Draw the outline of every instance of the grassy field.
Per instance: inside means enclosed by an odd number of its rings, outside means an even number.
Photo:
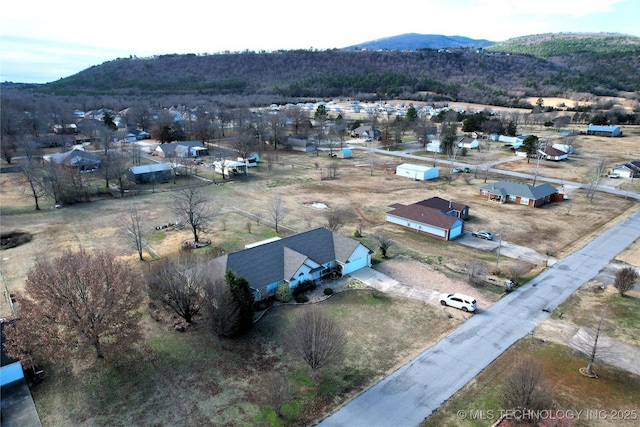
[[[535,338],[525,338],[514,345],[490,365],[470,383],[421,424],[421,427],[470,426],[482,427],[490,425],[497,421],[498,417],[508,409],[501,405],[502,399],[501,379],[510,374],[518,362],[524,357],[531,357],[540,362],[543,368],[544,390],[554,402],[553,411],[572,411],[576,414],[582,411],[581,415],[565,421],[562,426],[606,427],[613,426],[637,426],[640,415],[637,402],[640,397],[640,377],[612,367],[600,365],[598,369],[599,379],[593,379],[582,376],[578,370],[587,364],[584,356],[558,344],[545,342]],[[615,419],[619,415],[624,419]],[[556,425],[552,423],[544,425]]]
[[[371,290],[352,290],[342,292],[316,306],[336,320],[348,334],[348,352],[341,363],[321,370],[321,379],[317,384],[309,380],[309,367],[287,352],[288,328],[306,306],[288,305],[270,309],[247,336],[226,342],[227,350],[220,350],[212,334],[204,327],[196,327],[184,333],[173,332],[170,322],[145,321],[146,343],[137,353],[127,355],[112,366],[91,366],[77,367],[74,375],[50,368],[45,382],[33,389],[33,395],[44,426],[95,425],[214,426],[307,425],[343,401],[400,366],[415,354],[428,347],[458,325],[459,321],[416,301],[391,298]],[[288,378],[294,386],[295,395],[284,409],[287,418],[278,420],[261,395],[266,388],[264,382],[269,372],[276,372]]]

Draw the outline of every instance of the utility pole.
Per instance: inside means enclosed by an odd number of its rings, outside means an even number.
[[[499,239],[499,245],[497,249],[496,267],[496,271],[500,270],[499,269],[499,263],[501,247],[502,235],[500,234],[498,235]]]

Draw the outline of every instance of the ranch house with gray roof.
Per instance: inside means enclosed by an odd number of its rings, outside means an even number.
[[[485,185],[480,188],[480,195],[486,197],[490,200],[498,201],[502,203],[516,203],[533,207],[538,207],[550,202],[562,200],[562,196],[559,192],[558,189],[547,183],[535,186],[526,183],[508,180],[504,180]]]
[[[212,274],[221,275],[229,268],[235,275],[244,277],[256,294],[256,300],[265,299],[273,295],[279,285],[286,283],[293,289],[303,282],[308,281],[317,282],[330,275],[346,275],[365,267],[371,267],[371,250],[358,241],[331,231],[323,227],[319,227],[280,239],[267,241],[242,250],[224,255],[212,261]]]

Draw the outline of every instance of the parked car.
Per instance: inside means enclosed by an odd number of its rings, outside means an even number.
[[[609,173],[609,178],[613,179],[617,179],[621,177],[620,176],[618,173],[611,173],[610,175]]]
[[[464,170],[465,173],[471,173],[471,168],[467,167],[465,167]]]
[[[477,302],[475,298],[462,294],[458,293],[454,293],[448,294],[445,293],[440,296],[440,301],[441,305],[445,306],[449,306],[460,309],[466,312],[475,312],[477,308]]]
[[[476,230],[472,231],[472,236],[485,239],[488,240],[493,240],[493,234],[487,230]]]
[[[452,168],[452,173],[462,173],[463,171],[463,169],[461,168],[454,168],[453,170]]]

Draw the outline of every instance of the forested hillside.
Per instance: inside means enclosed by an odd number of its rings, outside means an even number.
[[[331,50],[323,51],[308,50],[230,53],[213,55],[166,55],[150,58],[129,58],[113,60],[52,83],[35,87],[35,92],[51,95],[93,97],[136,97],[201,96],[239,103],[238,99],[280,102],[304,98],[356,97],[361,99],[398,98],[431,101],[459,101],[508,106],[529,106],[523,99],[528,97],[565,95],[571,93],[635,97],[640,91],[640,38],[607,34],[551,34],[518,38],[498,44],[479,52],[468,48],[439,50],[425,49],[410,51]]]
[[[640,91],[640,37],[628,36],[629,35],[600,33],[568,34],[546,34],[514,38],[487,48],[487,52],[504,52],[525,54],[547,59],[573,72],[562,75],[562,81],[568,88],[580,92],[589,92],[599,95],[617,95],[618,91],[635,92]]]

